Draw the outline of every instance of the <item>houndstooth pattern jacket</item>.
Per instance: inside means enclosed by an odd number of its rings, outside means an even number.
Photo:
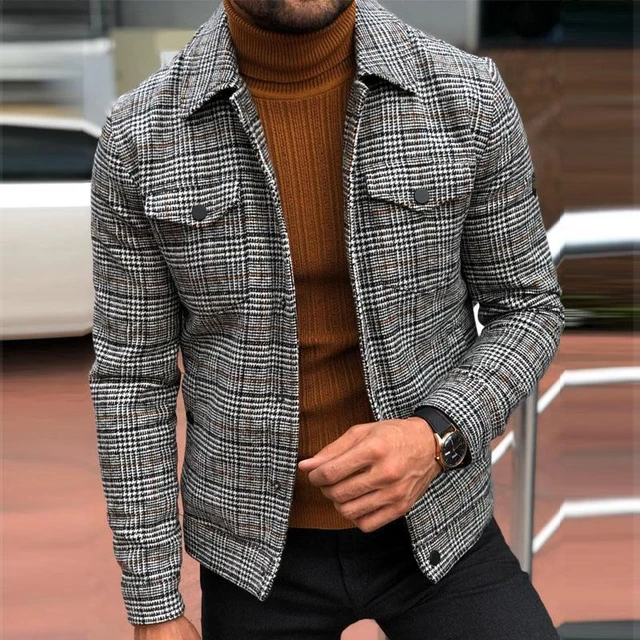
[[[176,617],[185,611],[179,588],[182,534],[187,554],[264,601],[268,596],[282,556],[297,460],[298,414],[298,346],[291,256],[277,184],[257,110],[239,73],[222,4],[172,61],[116,101],[105,123],[93,164],[91,229],[95,299],[93,333],[95,357],[89,376],[97,429],[99,460],[115,554],[122,570],[122,592],[130,623],[156,623]],[[493,510],[490,441],[504,431],[508,416],[544,373],[556,351],[564,322],[559,286],[543,226],[527,140],[519,113],[492,59],[470,54],[406,24],[373,0],[357,0],[355,38],[357,74],[351,88],[344,131],[343,184],[346,241],[368,398],[377,420],[407,417],[422,403],[445,411],[467,437],[473,461],[469,467],[440,475],[405,515],[417,564],[430,581],[438,582],[479,537]],[[177,477],[176,404],[181,381],[187,423],[186,450],[181,477]],[[472,308],[476,300],[484,329],[478,337]],[[180,348],[185,372],[177,365]],[[182,527],[178,500],[182,494]]]

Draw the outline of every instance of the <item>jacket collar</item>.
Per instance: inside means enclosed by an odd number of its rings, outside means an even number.
[[[235,49],[229,31],[224,6],[222,2],[215,13],[198,30],[192,39],[184,48],[180,66],[179,91],[179,115],[185,119],[196,111],[219,92],[227,88],[239,88],[243,82],[238,67]],[[416,78],[416,60],[409,36],[402,22],[393,14],[380,5],[376,0],[352,0],[357,3],[354,29],[356,76],[374,75],[413,93],[417,93]]]

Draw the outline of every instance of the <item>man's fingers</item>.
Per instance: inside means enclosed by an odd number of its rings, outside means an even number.
[[[341,504],[334,503],[336,510],[345,517],[353,521],[388,505],[390,500],[385,498],[385,493],[377,489],[357,498]]]
[[[328,444],[311,458],[300,461],[298,465],[301,470],[309,471],[316,468],[321,464],[343,454],[348,451],[357,443],[364,438],[368,430],[366,424],[360,425],[355,425],[334,441]]]
[[[332,485],[357,473],[364,472],[376,458],[365,438],[354,445],[344,453],[321,464],[316,468],[309,472],[308,478],[311,483],[317,486],[323,486]]]
[[[404,516],[409,509],[398,503],[392,503],[370,512],[363,516],[355,520],[358,527],[363,532],[368,533],[378,529],[392,521]]]
[[[388,490],[376,490],[343,504],[333,504],[340,514],[348,519],[352,520],[360,527],[371,527],[376,528],[404,514],[409,508],[408,502],[404,499],[398,497],[396,492]]]
[[[340,481],[331,485],[323,485],[320,487],[324,495],[336,503],[341,504],[358,498],[376,490],[383,488],[383,484],[380,480],[373,467],[364,468],[360,473],[353,474]]]

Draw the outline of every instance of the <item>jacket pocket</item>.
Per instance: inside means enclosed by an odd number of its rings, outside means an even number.
[[[417,156],[382,160],[368,163],[362,168],[366,193],[360,220],[364,259],[371,274],[371,286],[380,285],[406,291],[426,291],[447,286],[459,275],[459,248],[464,219],[473,187],[473,175],[466,156],[453,155],[441,158],[437,163],[432,158]]]
[[[220,312],[235,306],[248,297],[248,246],[239,177],[235,170],[230,169],[222,173],[217,173],[204,183],[192,185],[172,185],[148,195],[145,202],[145,212],[174,279],[179,293],[186,306],[193,312]]]

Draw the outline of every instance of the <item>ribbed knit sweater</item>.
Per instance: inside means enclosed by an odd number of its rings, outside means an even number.
[[[283,208],[293,263],[299,343],[300,429],[298,460],[312,456],[355,424],[374,421],[365,389],[354,302],[350,284],[344,237],[344,218],[342,180],[343,134],[348,95],[355,71],[354,44],[355,0],[330,24],[314,32],[301,34],[268,30],[256,23],[250,14],[232,0],[223,0],[240,71],[256,104],[275,171]],[[340,530],[356,524],[341,516],[330,499],[308,481],[308,473],[297,470],[289,526]]]

